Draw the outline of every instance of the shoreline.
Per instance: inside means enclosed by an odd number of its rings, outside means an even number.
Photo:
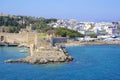
[[[66,47],[73,46],[79,46],[92,45],[104,45],[108,44],[108,45],[110,44],[113,45],[111,44],[116,45],[120,45],[120,42],[116,41],[107,41],[109,42],[104,41],[100,41],[88,42],[83,42],[75,41],[71,41],[73,42],[69,42],[64,44]]]
[[[61,50],[56,49],[52,48],[48,50],[46,49],[40,50],[40,52],[32,52],[34,53],[31,57],[30,55],[25,57],[25,58],[18,59],[14,60],[14,59],[5,60],[6,63],[21,63],[36,64],[43,64],[54,63],[58,63],[69,62],[73,61],[74,58],[69,55],[67,51],[65,51],[66,49],[65,48]],[[103,45],[110,44],[113,45],[111,44],[116,45],[120,45],[120,42],[112,41],[107,42],[105,41],[101,41],[87,42],[72,41],[64,44],[66,48],[67,47],[74,46],[79,46],[94,45]]]

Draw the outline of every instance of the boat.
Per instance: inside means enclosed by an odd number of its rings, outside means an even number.
[[[13,47],[15,47],[19,45],[16,43],[8,43],[8,46]]]
[[[0,43],[0,46],[8,46],[8,44],[6,43]]]
[[[15,47],[19,45],[16,43],[12,43],[2,42],[1,44],[0,42],[0,46],[4,46],[13,47]]]
[[[20,48],[20,52],[23,53],[29,52],[28,51],[28,49],[24,47],[25,48]]]

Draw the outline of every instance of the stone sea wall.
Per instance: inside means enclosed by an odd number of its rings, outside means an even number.
[[[26,32],[22,33],[0,33],[0,38],[2,35],[4,40],[2,41],[0,41],[1,42],[15,43],[26,44],[31,45],[29,44],[33,44],[35,41],[34,42],[35,38],[35,33],[31,32]]]
[[[74,41],[70,41],[66,43],[63,45],[68,46],[76,46],[89,45],[97,45],[110,44],[120,45],[120,41],[99,41],[87,42]]]

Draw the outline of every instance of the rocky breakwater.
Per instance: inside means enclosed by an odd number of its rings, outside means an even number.
[[[16,62],[20,62],[34,64],[41,64],[52,63],[65,62],[69,62],[73,60],[73,59],[67,52],[62,49],[48,48],[38,48],[40,49],[32,50],[32,55],[30,55],[25,58],[14,60],[11,59],[4,62],[12,63]]]

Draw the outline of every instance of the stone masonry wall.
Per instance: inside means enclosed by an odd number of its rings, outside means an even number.
[[[35,35],[35,33],[31,32],[28,32],[24,33],[0,33],[0,36],[4,36],[4,42],[15,43],[21,43],[19,44],[25,43],[29,44],[34,43]]]

